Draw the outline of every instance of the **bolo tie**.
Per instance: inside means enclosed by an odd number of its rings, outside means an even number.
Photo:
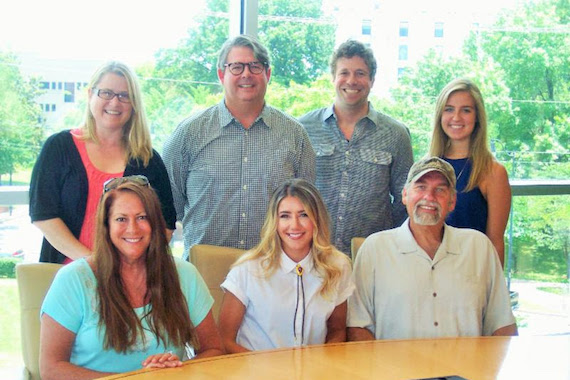
[[[296,304],[294,317],[293,322],[294,339],[297,340],[297,327],[296,325],[297,315],[299,311],[299,305],[301,302],[301,296],[302,298],[302,314],[301,335],[301,339],[300,343],[303,344],[304,338],[304,330],[305,308],[305,297],[303,281],[303,269],[301,265],[297,263],[295,270],[296,275],[297,273],[297,285]]]

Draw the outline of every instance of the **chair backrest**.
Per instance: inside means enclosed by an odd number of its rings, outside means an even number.
[[[46,294],[51,284],[56,273],[64,265],[47,263],[23,263],[16,266],[16,273],[20,302],[21,324],[22,351],[25,367],[28,373],[28,378],[32,380],[40,380],[39,369],[39,350],[40,328],[40,309]]]
[[[231,265],[246,251],[241,249],[208,245],[194,245],[190,251],[190,261],[197,269],[203,277],[210,292],[214,299],[214,303],[212,310],[214,318],[217,322],[220,308],[224,293],[220,286],[225,279]]]
[[[355,262],[358,251],[365,239],[365,237],[353,237],[351,240],[351,256],[353,264]]]

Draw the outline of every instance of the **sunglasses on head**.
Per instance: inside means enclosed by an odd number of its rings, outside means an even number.
[[[127,182],[131,182],[138,185],[142,186],[146,186],[150,187],[149,181],[147,177],[142,175],[132,175],[130,176],[113,178],[108,180],[104,183],[103,189],[103,193],[105,193],[116,188],[122,184]]]

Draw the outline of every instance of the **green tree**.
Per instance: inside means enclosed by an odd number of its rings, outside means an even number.
[[[259,39],[269,50],[272,61],[272,81],[285,85],[292,81],[299,84],[308,84],[327,71],[327,63],[334,46],[334,25],[325,23],[313,22],[309,19],[317,19],[322,16],[321,1],[287,0],[269,0],[260,2],[259,14]],[[177,48],[160,50],[156,56],[157,60],[155,76],[191,82],[184,86],[194,86],[196,82],[217,83],[216,63],[219,50],[228,37],[229,20],[226,15],[228,11],[228,2],[224,0],[207,0],[207,7],[209,12],[198,20],[198,26],[188,30],[188,37],[182,40]],[[209,88],[214,92],[219,90],[214,86]]]
[[[39,121],[41,113],[39,106],[35,103],[34,99],[37,94],[37,84],[34,80],[28,81],[24,80],[19,70],[17,61],[14,55],[7,53],[0,52],[0,174],[12,174],[16,168],[26,168],[31,166],[36,158],[42,133],[41,126]]]
[[[548,0],[539,2],[526,2],[515,10],[502,15],[496,26],[489,31],[480,33],[480,49],[501,66],[505,74],[504,78],[515,108],[516,124],[509,138],[512,146],[527,144],[534,150],[542,150],[540,139],[536,141],[535,136],[547,134],[557,141],[552,141],[552,146],[561,147],[563,152],[569,146],[568,131],[562,129],[563,125],[557,121],[561,116],[570,114],[570,37],[567,26],[570,9],[568,0]],[[555,159],[568,161],[568,156],[560,156]]]
[[[334,95],[334,89],[332,83],[330,74],[325,74],[309,85],[298,84],[291,81],[288,87],[274,82],[270,83],[267,94],[266,99],[268,103],[277,108],[282,110],[295,117],[299,117],[312,110],[330,105],[332,103]]]
[[[310,84],[322,75],[328,72],[328,61],[333,50],[334,44],[335,27],[331,24],[313,22],[309,19],[319,19],[322,15],[322,1],[290,0],[270,0],[261,2],[259,11],[260,15],[259,34],[260,41],[268,47],[272,61],[272,80],[286,86],[291,82],[298,84]]]
[[[403,120],[410,129],[415,157],[420,157],[427,153],[432,133],[435,101],[442,88],[451,80],[461,77],[467,77],[479,85],[484,97],[488,116],[489,132],[491,138],[510,132],[515,119],[510,105],[509,90],[504,83],[502,70],[490,59],[474,61],[467,55],[456,57],[445,58],[438,54],[434,50],[430,50],[416,66],[406,71],[396,88],[391,91],[393,100],[385,99],[378,101],[377,109],[381,105],[384,111],[399,120]]]
[[[398,86],[392,90],[392,99],[383,99],[378,101],[385,112],[405,122],[410,127],[415,156],[422,156],[428,150],[432,127],[435,98],[446,83],[457,77],[468,77],[478,84],[483,94],[488,114],[489,133],[499,160],[503,161],[512,178],[569,178],[570,114],[570,40],[567,27],[570,11],[568,0],[548,0],[540,2],[526,2],[514,11],[502,15],[497,25],[486,31],[472,34],[465,42],[461,56],[445,58],[431,51],[414,67],[405,72]],[[562,279],[570,273],[569,245],[570,235],[568,212],[570,201],[565,197],[514,197],[513,215],[515,275],[531,278],[545,275],[554,280]]]
[[[156,55],[156,65],[153,75],[158,78],[164,78],[176,80],[182,91],[187,91],[196,84],[205,83],[215,84],[211,87],[212,92],[218,91],[219,87],[215,85],[218,81],[216,70],[217,56],[220,48],[228,37],[229,23],[227,16],[229,2],[225,0],[207,0],[208,14],[198,17],[198,26],[188,30],[188,36],[180,41],[178,47],[170,49],[160,49]]]

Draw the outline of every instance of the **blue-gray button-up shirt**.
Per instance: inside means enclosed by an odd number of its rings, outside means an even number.
[[[413,162],[413,156],[409,132],[403,124],[377,111],[369,104],[369,114],[357,122],[351,140],[347,141],[338,126],[333,106],[312,111],[299,119],[306,129],[317,156],[317,173],[316,186],[320,191],[331,215],[333,243],[338,249],[348,254],[350,253],[350,242],[353,237],[365,237],[375,232],[399,226],[407,217],[406,210],[401,201],[401,192],[406,180],[407,174]]]
[[[302,178],[315,182],[315,155],[306,132],[295,119],[266,104],[256,121],[247,130],[233,116],[222,102],[182,121],[164,145],[163,159],[170,178],[177,218],[183,222],[185,250],[184,257],[188,258],[189,248],[196,244],[208,244],[248,249],[259,243],[261,227],[264,221],[269,200],[274,190],[284,181],[291,178]]]

